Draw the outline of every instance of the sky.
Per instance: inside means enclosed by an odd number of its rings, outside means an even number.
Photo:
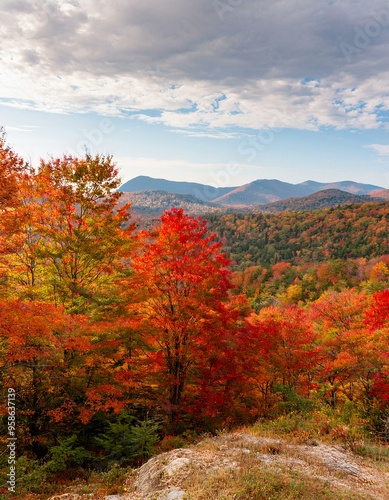
[[[112,155],[124,181],[140,175],[198,182],[220,187],[241,185],[257,179],[275,179],[295,183],[311,180],[326,182],[349,180],[389,187],[389,0],[19,0],[0,0],[0,125],[6,129],[9,146],[34,165],[42,158],[67,154],[81,156],[86,152]]]

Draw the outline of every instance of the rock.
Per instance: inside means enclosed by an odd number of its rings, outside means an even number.
[[[192,461],[196,460],[196,452],[188,449],[178,449],[155,457],[150,460],[139,469],[135,483],[136,491],[144,498],[148,498],[148,496],[158,493],[158,500],[179,500],[183,498],[184,492],[170,484],[172,476],[176,475],[181,469],[189,465]]]
[[[163,492],[158,496],[158,500],[181,500],[184,498],[185,492],[182,490],[178,488],[172,487],[174,488],[170,488]]]
[[[89,498],[96,500],[183,500],[194,489],[201,492],[207,479],[227,477],[231,479],[244,473],[250,463],[254,470],[269,471],[273,474],[295,474],[309,477],[322,483],[329,484],[336,491],[361,493],[361,498],[380,500],[387,500],[388,496],[389,472],[375,470],[361,458],[338,445],[331,445],[307,439],[302,445],[281,439],[274,439],[241,432],[222,435],[205,439],[188,449],[175,449],[152,458],[136,471],[131,471],[124,485],[126,493],[106,496],[80,495],[76,491],[52,497],[50,500],[85,500]]]
[[[81,496],[79,494],[73,493],[64,493],[66,494],[56,495],[50,498],[50,500],[76,500],[81,499]]]
[[[114,494],[116,495],[110,495],[105,497],[105,500],[128,500],[130,496],[126,495]]]
[[[175,459],[166,466],[165,469],[166,473],[171,476],[173,475],[175,471],[185,466],[186,465],[190,464],[191,460],[187,457],[180,457]]]

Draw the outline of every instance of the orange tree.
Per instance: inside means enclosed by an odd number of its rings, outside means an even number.
[[[30,169],[28,166],[6,143],[6,136],[4,131],[0,126],[0,176],[1,180],[0,187],[0,212],[15,205],[17,201],[18,177]]]
[[[67,315],[62,308],[44,302],[15,300],[9,299],[0,301],[0,374],[3,389],[0,404],[0,415],[7,415],[6,396],[7,388],[12,388],[16,393],[19,452],[26,452],[35,457],[42,458],[46,456],[48,451],[63,438],[73,434],[79,434],[79,443],[91,445],[87,442],[112,418],[122,410],[125,404],[123,382],[116,380],[115,363],[122,360],[118,341],[107,337],[106,326],[102,337],[96,324],[92,324],[82,315]]]
[[[129,259],[133,246],[133,226],[130,222],[129,205],[120,205],[120,193],[114,191],[120,183],[117,168],[110,157],[87,155],[80,159],[69,157],[42,162],[36,173],[27,167],[19,157],[6,146],[3,138],[0,142],[0,168],[8,187],[0,195],[0,260],[1,269],[0,354],[0,375],[4,386],[16,386],[23,418],[19,425],[26,444],[36,454],[42,454],[49,443],[49,436],[64,434],[89,422],[95,414],[119,412],[123,405],[123,391],[115,377],[114,365],[120,364],[123,350],[111,321],[101,321],[106,317],[115,322],[115,314],[120,313],[120,281],[129,275]]]
[[[111,158],[98,155],[93,157],[88,154],[83,158],[65,157],[42,162],[36,173],[31,171],[19,180],[13,209],[0,213],[2,225],[11,228],[13,222],[15,227],[8,231],[10,243],[2,258],[4,283],[3,295],[54,302],[65,306],[68,312],[83,313],[103,307],[117,295],[113,292],[116,280],[129,272],[127,263],[134,239],[132,235],[134,227],[130,222],[129,204],[120,205],[121,194],[114,190],[121,184],[117,169]]]
[[[65,420],[67,416],[77,417],[77,401],[82,403],[84,398],[79,399],[80,379],[86,380],[85,366],[87,359],[85,353],[91,350],[90,336],[87,332],[85,321],[80,315],[76,318],[67,316],[62,309],[46,303],[34,301],[4,300],[0,302],[0,374],[4,388],[14,388],[17,400],[19,450],[27,449],[37,456],[44,455],[51,438],[60,431],[56,423]],[[6,413],[6,409],[2,406],[0,413]],[[77,428],[77,422],[73,421],[74,428]]]
[[[327,291],[317,300],[310,305],[310,313],[320,352],[320,365],[317,376],[324,394],[324,400],[334,408],[346,400],[353,401],[359,400],[364,389],[363,384],[370,367],[367,345],[370,340],[363,327],[363,317],[364,311],[368,305],[368,296],[354,289],[346,289],[339,292],[335,291]]]
[[[0,256],[6,254],[10,251],[15,249],[13,240],[13,236],[18,230],[20,223],[20,198],[19,200],[20,185],[23,180],[29,177],[32,171],[28,164],[20,157],[7,145],[5,132],[0,127],[0,224]],[[4,275],[4,270],[0,260],[0,277]]]
[[[253,329],[258,361],[257,383],[260,390],[262,410],[266,413],[273,412],[277,409],[277,404],[281,399],[283,406],[289,409],[295,404],[310,406],[308,401],[311,391],[317,387],[313,381],[318,361],[318,350],[315,345],[315,336],[306,310],[298,306],[271,306],[261,310],[258,314],[251,314],[249,321]]]
[[[367,375],[366,380],[367,397],[365,399],[365,407],[370,417],[372,418],[376,428],[384,435],[385,439],[389,440],[389,327],[389,290],[383,290],[374,294],[368,308],[364,311],[365,338],[366,340],[363,345],[364,355],[371,360],[370,369]]]

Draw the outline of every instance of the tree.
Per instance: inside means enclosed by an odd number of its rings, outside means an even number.
[[[364,323],[367,329],[365,336],[367,340],[364,346],[364,357],[371,357],[371,369],[369,374],[368,399],[369,406],[372,406],[374,398],[376,405],[385,417],[380,419],[378,427],[388,420],[387,413],[389,406],[389,290],[383,290],[374,294],[368,308],[364,311]],[[388,438],[387,428],[385,438]]]
[[[20,183],[25,179],[29,177],[32,171],[28,164],[11,149],[6,142],[6,136],[4,130],[0,127],[0,223],[0,255],[5,254],[14,248],[12,238],[17,231],[20,223],[19,214],[18,212],[20,207],[19,193]]]
[[[162,214],[160,227],[140,233],[141,248],[132,260],[132,265],[140,292],[141,301],[131,307],[139,321],[139,327],[148,343],[149,351],[145,360],[148,374],[155,375],[151,386],[156,389],[154,396],[169,415],[170,422],[174,422],[180,413],[183,400],[189,386],[193,387],[195,375],[200,366],[205,353],[208,360],[215,355],[225,333],[226,324],[222,325],[227,311],[226,305],[229,299],[228,291],[232,288],[227,258],[220,252],[220,244],[214,242],[214,235],[207,234],[206,221],[188,216],[180,209],[173,209]],[[210,343],[209,338],[213,338],[214,344]]]
[[[12,150],[6,143],[6,135],[4,129],[0,127],[0,177],[1,181],[0,186],[0,212],[14,206],[17,202],[17,193],[18,185],[17,187],[18,176],[26,172],[29,166],[15,153]]]
[[[6,249],[1,257],[3,280],[2,294],[7,297],[17,297],[32,300],[45,300],[47,296],[47,262],[44,255],[45,240],[42,233],[39,229],[39,220],[41,216],[42,202],[35,180],[35,174],[31,171],[22,175],[18,175],[17,190],[13,207],[2,214],[1,219],[4,233],[7,239]]]
[[[312,382],[317,367],[318,353],[315,343],[315,337],[306,311],[299,306],[287,306],[279,307],[271,306],[261,310],[258,315],[254,314],[250,316],[249,321],[253,328],[257,346],[258,364],[261,368],[258,372],[259,377],[258,382],[264,387],[270,388],[271,391],[261,390],[264,400],[262,404],[269,407],[279,398],[273,397],[277,388],[286,388],[286,393],[295,393],[302,397],[308,397],[310,390],[315,386]]]
[[[40,457],[44,456],[51,444],[61,437],[78,431],[88,425],[96,414],[102,416],[121,412],[127,400],[123,381],[117,378],[117,366],[121,364],[122,354],[119,341],[107,333],[107,326],[89,322],[87,317],[77,314],[70,315],[65,313],[64,309],[47,303],[35,301],[3,300],[0,304],[0,375],[5,388],[11,387],[16,391],[18,403],[18,430],[20,441],[20,450],[24,447]],[[1,403],[0,415],[5,415],[7,410]]]
[[[368,302],[368,296],[353,289],[346,289],[340,292],[330,291],[326,292],[316,301],[312,304],[310,312],[320,348],[321,367],[320,380],[326,385],[327,399],[331,406],[336,407],[340,394],[351,401],[359,397],[360,389],[358,385],[366,376],[370,369],[370,362],[366,345],[369,340],[363,331],[363,314]]]
[[[128,260],[133,244],[134,225],[130,223],[129,204],[120,205],[121,192],[113,191],[120,183],[117,169],[111,157],[87,155],[81,159],[65,156],[60,159],[42,160],[37,172],[29,174],[20,185],[18,205],[10,216],[18,220],[18,230],[13,234],[14,248],[8,252],[7,261],[8,272],[7,277],[9,284],[15,284],[14,295],[47,300],[64,305],[68,311],[83,313],[111,301],[113,286],[116,279],[128,272]]]
[[[0,302],[0,372],[4,387],[11,387],[15,389],[18,400],[18,415],[20,446],[25,446],[39,455],[46,446],[48,434],[53,432],[48,423],[55,423],[54,413],[64,416],[68,411],[72,413],[77,404],[70,402],[71,396],[66,395],[67,405],[63,404],[63,394],[66,390],[63,381],[72,376],[78,378],[79,374],[74,373],[71,360],[76,352],[84,352],[90,349],[90,344],[84,333],[85,328],[80,317],[77,323],[71,318],[65,315],[62,309],[40,302],[30,301],[9,300]]]
[[[364,314],[364,323],[371,329],[380,329],[389,324],[389,289],[387,289],[382,291],[374,293],[373,297],[368,309],[367,308]]]

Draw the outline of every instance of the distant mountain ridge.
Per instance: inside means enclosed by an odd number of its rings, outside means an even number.
[[[370,193],[370,196],[379,197],[377,198],[383,199],[389,201],[389,189],[384,189],[380,190],[374,191]]]
[[[377,201],[384,201],[383,198],[366,195],[357,195],[337,189],[325,189],[300,198],[290,198],[266,204],[260,205],[257,207],[258,211],[266,213],[296,212],[299,211],[311,211],[333,207],[348,204],[358,204]]]
[[[259,213],[257,212],[272,214],[284,212],[311,211],[333,207],[348,204],[358,204],[377,201],[388,201],[384,194],[389,194],[389,190],[385,191],[374,191],[375,194],[382,193],[382,197],[367,195],[357,195],[336,189],[327,189],[302,197],[295,197],[264,204],[253,206],[231,206],[212,203],[203,201],[191,195],[185,195],[177,194],[156,190],[137,191],[129,193],[122,193],[120,203],[124,203],[131,202],[132,213],[136,216],[140,216],[143,218],[154,218],[159,216],[165,210],[175,207],[182,207],[189,215],[206,215],[220,213]]]
[[[170,193],[182,195],[190,195],[194,196],[200,200],[207,202],[211,202],[215,199],[237,188],[234,187],[215,187],[194,182],[178,181],[172,181],[160,178],[154,178],[146,176],[139,176],[124,183],[119,189],[119,191],[126,192],[149,191],[164,191]]]
[[[214,203],[231,206],[254,205],[273,202],[292,197],[299,197],[304,196],[312,192],[307,186],[295,185],[274,179],[269,180],[265,179],[260,180],[257,180],[232,190],[228,193],[214,200]]]
[[[368,195],[373,191],[380,189],[373,185],[358,183],[351,181],[345,181],[333,183],[321,183],[313,181],[308,181],[298,184],[292,184],[273,179],[269,180],[264,179],[255,181],[237,188],[222,196],[213,200],[213,203],[231,206],[252,206],[270,203],[291,198],[299,198],[330,189],[334,189],[356,195]]]
[[[370,195],[371,192],[386,191],[379,186],[348,181],[329,183],[322,183],[310,180],[297,184],[293,184],[273,179],[260,179],[244,185],[235,187],[214,187],[192,182],[172,181],[164,179],[158,179],[146,176],[139,176],[122,184],[118,190],[127,193],[132,193],[140,191],[162,191],[173,194],[182,195],[190,195],[202,201],[230,208],[237,207],[252,207],[292,198],[299,198],[328,189],[334,189],[357,195]],[[378,195],[379,199],[385,197]]]
[[[146,190],[142,191],[137,191],[130,193],[123,193],[119,202],[124,204],[131,201],[131,209],[134,215],[145,217],[159,216],[165,210],[175,207],[180,207],[184,208],[185,212],[192,215],[198,215],[214,213],[225,213],[226,211],[224,207],[203,201],[191,195],[176,194],[158,190]]]

